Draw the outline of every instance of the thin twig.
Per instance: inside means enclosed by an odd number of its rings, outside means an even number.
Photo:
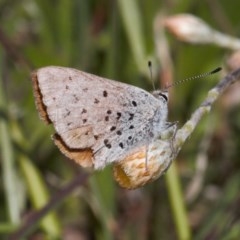
[[[199,122],[206,113],[210,112],[212,106],[214,102],[218,99],[222,92],[226,90],[229,86],[239,80],[240,80],[240,68],[225,76],[212,90],[209,91],[207,96],[205,100],[202,103],[199,108],[196,109],[189,120],[185,123],[183,127],[177,131],[176,136],[173,143],[177,154],[180,150],[183,144],[186,140],[192,133],[193,131],[196,127]]]

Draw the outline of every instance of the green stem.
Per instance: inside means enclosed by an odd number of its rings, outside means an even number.
[[[181,188],[180,182],[177,171],[176,164],[174,161],[170,168],[168,171],[166,175],[166,181],[168,189],[169,197],[171,204],[172,209],[175,223],[177,231],[178,239],[182,240],[186,240],[191,239],[191,233],[190,226],[189,226],[187,214],[183,200],[184,199]]]

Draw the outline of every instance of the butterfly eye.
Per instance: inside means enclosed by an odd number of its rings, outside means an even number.
[[[155,91],[152,93],[155,98],[158,98],[156,99],[163,101],[161,100],[165,100],[167,103],[168,99],[168,93],[164,91],[156,90],[158,91]]]
[[[166,103],[168,101],[168,97],[164,94],[160,92],[159,91],[158,96],[160,96],[166,100]]]

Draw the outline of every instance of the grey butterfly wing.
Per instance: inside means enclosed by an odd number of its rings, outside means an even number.
[[[38,84],[42,95],[42,100],[43,104],[46,108],[48,118],[54,125],[56,131],[68,147],[74,149],[82,149],[91,148],[93,152],[95,168],[102,168],[108,163],[118,161],[127,155],[131,149],[147,143],[152,137],[153,125],[153,119],[156,112],[161,106],[157,99],[147,92],[139,88],[92,75],[84,72],[69,68],[57,67],[44,67],[37,71]]]
[[[94,148],[96,158],[101,160],[96,165],[103,163],[104,164],[117,161],[122,159],[135,150],[138,146],[148,145],[155,138],[155,134],[153,126],[153,120],[156,114],[161,107],[159,101],[150,94],[141,89],[128,85],[128,89],[122,89],[123,93],[118,91],[113,92],[112,98],[117,98],[118,102],[115,106],[109,105],[111,112],[108,124],[105,129],[106,133],[101,141],[97,141]],[[161,120],[157,124],[161,126],[165,120],[164,116],[157,120]],[[105,117],[108,117],[107,113]]]

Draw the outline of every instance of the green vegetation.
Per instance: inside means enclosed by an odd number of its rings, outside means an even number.
[[[238,239],[240,235],[239,193],[240,175],[239,149],[240,139],[240,124],[239,97],[231,92],[222,97],[210,114],[204,118],[173,164],[166,176],[140,189],[130,191],[121,189],[113,180],[111,165],[100,172],[89,173],[63,156],[51,140],[53,128],[42,123],[35,107],[30,76],[31,71],[42,66],[53,65],[72,67],[98,75],[135,85],[151,91],[152,87],[148,65],[149,60],[153,60],[153,76],[157,87],[166,85],[172,78],[179,80],[211,70],[219,66],[224,66],[231,52],[215,45],[194,45],[182,42],[163,29],[159,20],[171,15],[182,13],[189,13],[201,18],[210,26],[234,37],[239,32],[239,15],[240,1],[157,1],[131,0],[101,1],[38,0],[32,1],[28,0],[12,1],[0,0],[0,178],[0,239],[31,239],[67,239],[72,233],[79,239]],[[193,110],[197,108],[208,92],[222,77],[219,73],[205,79],[190,81],[174,87],[170,90],[169,117],[170,121],[179,121],[179,127],[189,118]],[[227,68],[222,75],[227,74]],[[240,88],[236,83],[235,88]]]

